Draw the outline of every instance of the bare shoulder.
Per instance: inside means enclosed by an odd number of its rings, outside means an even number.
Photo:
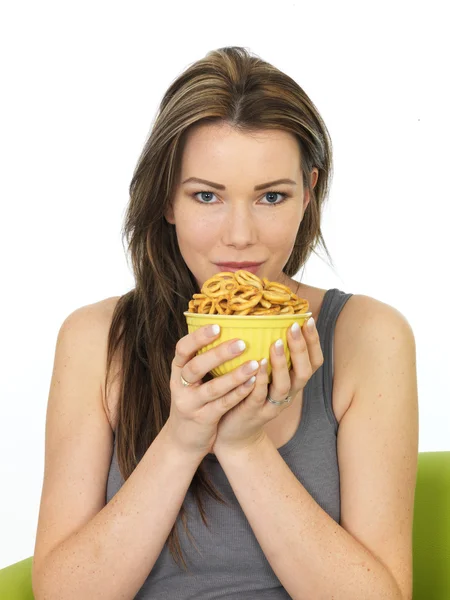
[[[107,354],[108,336],[115,308],[121,296],[115,296],[106,298],[94,303],[80,307],[71,313],[66,319],[63,325],[64,328],[77,328],[83,335],[87,334],[92,351],[92,355],[98,367],[99,386],[101,391],[102,405],[112,429],[113,429],[111,413],[111,403],[106,396],[105,391],[105,380],[107,360]],[[118,370],[117,360],[112,363],[112,379],[117,378]]]
[[[89,333],[88,339],[93,345],[92,349],[95,356],[99,358],[98,364],[102,365],[102,359],[105,354],[107,338],[115,306],[121,296],[108,298],[76,309],[65,319],[61,329],[76,329],[84,334]]]
[[[106,319],[106,325],[108,325],[108,331],[110,325],[115,308],[121,296],[115,296],[104,299],[97,303],[99,311],[103,312],[103,318]]]
[[[373,297],[361,294],[354,294],[346,303],[336,324],[336,333],[340,346],[340,355],[349,367],[350,379],[352,387],[350,402],[359,386],[367,363],[373,360],[382,353],[392,350],[393,342],[415,346],[414,335],[410,324],[405,316],[398,309],[391,305]]]
[[[119,355],[114,356],[111,366],[111,383],[108,383],[108,394],[105,388],[105,379],[107,364],[107,353],[108,337],[115,309],[121,296],[115,296],[104,299],[96,304],[99,320],[101,324],[103,342],[99,348],[101,355],[99,358],[101,366],[101,388],[103,407],[108,418],[112,431],[115,431],[115,410],[118,400],[118,393],[120,385],[119,379],[121,371],[121,367],[120,348]]]
[[[350,330],[356,341],[363,343],[371,342],[368,336],[376,335],[376,331],[389,330],[393,327],[402,329],[408,331],[412,334],[412,329],[406,317],[395,307],[370,296],[359,294],[355,294],[346,302],[349,307],[345,314],[344,320],[346,320]]]
[[[334,370],[332,400],[334,413],[339,423],[351,405],[357,389],[360,385],[363,370],[371,360],[376,360],[377,353],[382,353],[387,349],[390,337],[412,336],[411,328],[405,316],[394,307],[376,298],[361,294],[353,294],[347,301],[340,312],[335,324],[334,341]],[[302,284],[299,294],[308,299],[311,311],[316,322],[327,290]]]
[[[400,323],[408,328],[409,324],[405,316],[396,308],[373,297],[361,294],[353,294],[347,301],[339,315],[336,324],[336,331],[341,330],[347,332],[347,336],[341,336],[345,347],[354,343],[356,337],[360,336],[362,341],[364,339],[365,328],[376,323],[375,328],[380,326],[379,319],[382,318],[383,322],[387,319]],[[322,306],[323,300],[327,290],[318,287],[308,286],[303,284],[298,294],[308,299],[312,314],[316,321]]]
[[[95,366],[101,371],[102,361],[105,352],[108,328],[108,320],[111,320],[114,307],[119,297],[115,298],[109,298],[90,304],[79,307],[67,316],[61,326],[59,333],[59,337],[69,332],[74,342],[83,339],[90,357],[95,362]]]
[[[100,328],[105,325],[105,319],[111,318],[115,307],[121,296],[117,296],[104,299],[97,302],[82,306],[76,309],[66,317],[64,324],[68,326],[76,322],[81,323],[84,321],[89,321],[89,326],[93,325]]]

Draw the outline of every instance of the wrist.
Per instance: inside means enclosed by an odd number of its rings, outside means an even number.
[[[215,444],[213,450],[219,463],[223,459],[232,459],[237,456],[238,460],[240,456],[245,455],[251,458],[251,456],[260,453],[266,445],[272,443],[265,431],[263,431],[253,438],[236,444],[222,445],[219,442]]]
[[[184,464],[188,463],[190,465],[194,464],[197,466],[201,463],[204,457],[208,454],[208,450],[188,449],[181,445],[166,422],[158,435],[167,448],[174,460]]]

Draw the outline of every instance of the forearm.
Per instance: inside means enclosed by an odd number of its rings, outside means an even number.
[[[172,446],[163,429],[148,449],[136,468],[110,502],[81,529],[55,548],[46,558],[33,579],[33,588],[36,600],[64,600],[86,598],[92,599],[105,598],[109,600],[134,598],[155,564],[174,523],[196,470],[201,461],[201,457],[195,459],[182,454]]]
[[[264,553],[273,570],[293,600],[321,599],[346,600],[379,600],[383,598],[391,600],[401,600],[401,594],[395,581],[387,569],[361,544],[322,509],[293,474],[269,438],[265,436],[259,446],[247,450],[216,452],[217,457]]]

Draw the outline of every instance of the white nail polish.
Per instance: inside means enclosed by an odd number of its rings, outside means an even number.
[[[282,339],[280,339],[275,342],[275,350],[278,355],[279,355],[283,354],[284,350],[284,344]]]

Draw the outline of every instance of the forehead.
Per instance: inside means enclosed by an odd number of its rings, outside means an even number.
[[[300,151],[296,137],[291,133],[274,129],[245,132],[240,131],[227,124],[201,124],[192,128],[187,134],[184,145],[182,157],[182,176],[213,177],[212,172],[226,172],[241,173],[243,169],[249,172],[254,171],[259,175],[267,170],[277,178],[293,176],[300,171]]]

